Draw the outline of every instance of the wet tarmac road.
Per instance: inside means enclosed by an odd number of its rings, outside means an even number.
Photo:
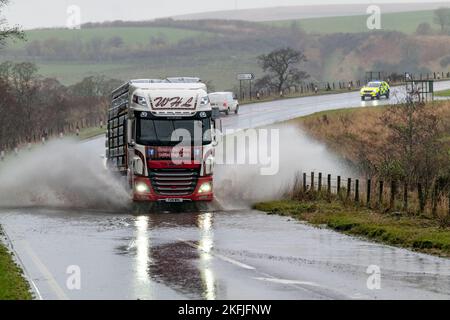
[[[246,209],[224,210],[227,200],[221,199],[207,211],[177,212],[163,212],[139,215],[125,210],[110,212],[101,210],[42,208],[12,208],[0,210],[0,222],[27,275],[31,279],[38,298],[49,299],[428,299],[450,299],[450,260],[415,253],[405,250],[363,241],[324,229],[318,229],[284,217],[272,216]],[[287,100],[242,107],[240,116],[233,115],[223,121],[225,128],[250,128],[322,110],[377,104],[379,101],[360,103],[358,93],[345,94]],[[367,285],[369,265],[380,269],[381,289],[370,290]],[[81,289],[72,288],[74,271],[80,273]],[[101,150],[102,139],[90,141]],[[449,83],[436,85],[450,87]]]

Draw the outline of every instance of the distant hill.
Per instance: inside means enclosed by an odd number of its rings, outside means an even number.
[[[198,76],[206,81],[212,81],[217,90],[231,90],[237,85],[236,74],[244,72],[253,72],[258,78],[263,74],[255,57],[278,48],[289,46],[304,50],[308,60],[302,67],[314,80],[329,81],[355,79],[364,75],[365,70],[388,70],[388,72],[447,71],[450,51],[450,35],[440,34],[440,27],[433,22],[434,14],[432,10],[386,13],[382,16],[382,30],[368,30],[366,24],[367,15],[353,15],[260,22],[236,20],[185,20],[163,19],[148,21],[118,21],[84,24],[80,30],[70,30],[61,28],[26,30],[27,42],[11,43],[0,51],[0,62],[7,60],[22,61],[33,61],[39,66],[41,75],[55,77],[67,85],[80,81],[84,77],[98,74],[113,78],[127,79],[134,78],[158,78],[170,76],[189,75]],[[430,23],[430,33],[421,37],[414,33],[420,23]]]
[[[359,15],[365,14],[369,4],[341,4],[339,5],[314,5],[279,7],[234,10],[207,12],[192,14],[173,16],[172,18],[178,20],[200,20],[215,19],[240,20],[260,22],[267,21],[292,20],[310,18],[329,17]],[[449,2],[437,2],[433,3],[388,3],[379,5],[383,13],[409,12],[414,11],[433,10],[440,7],[450,7]]]

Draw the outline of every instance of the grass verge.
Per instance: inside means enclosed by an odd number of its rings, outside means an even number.
[[[253,208],[272,214],[291,216],[301,221],[305,221],[317,226],[325,225],[334,230],[350,235],[360,236],[386,244],[407,248],[418,251],[450,258],[450,228],[440,228],[437,222],[429,218],[397,213],[381,213],[361,207],[350,205],[346,205],[339,201],[315,200],[306,201],[286,200],[256,203]]]
[[[449,89],[447,90],[446,90],[435,92],[435,96],[442,97],[450,97],[450,89]]]
[[[0,242],[0,300],[32,300],[32,295],[28,283],[25,279],[21,270],[18,266],[14,261],[11,254],[5,246]],[[0,235],[2,234],[1,227],[0,229]]]

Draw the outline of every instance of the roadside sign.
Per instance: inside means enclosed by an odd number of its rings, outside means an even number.
[[[250,73],[245,73],[247,74],[238,74],[237,76],[237,80],[241,81],[244,80],[253,80],[255,78],[254,74]]]

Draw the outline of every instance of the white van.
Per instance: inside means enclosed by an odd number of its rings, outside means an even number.
[[[211,106],[213,108],[218,108],[220,112],[224,112],[227,116],[231,111],[238,115],[239,109],[239,103],[232,92],[215,92],[208,95],[210,100]]]

